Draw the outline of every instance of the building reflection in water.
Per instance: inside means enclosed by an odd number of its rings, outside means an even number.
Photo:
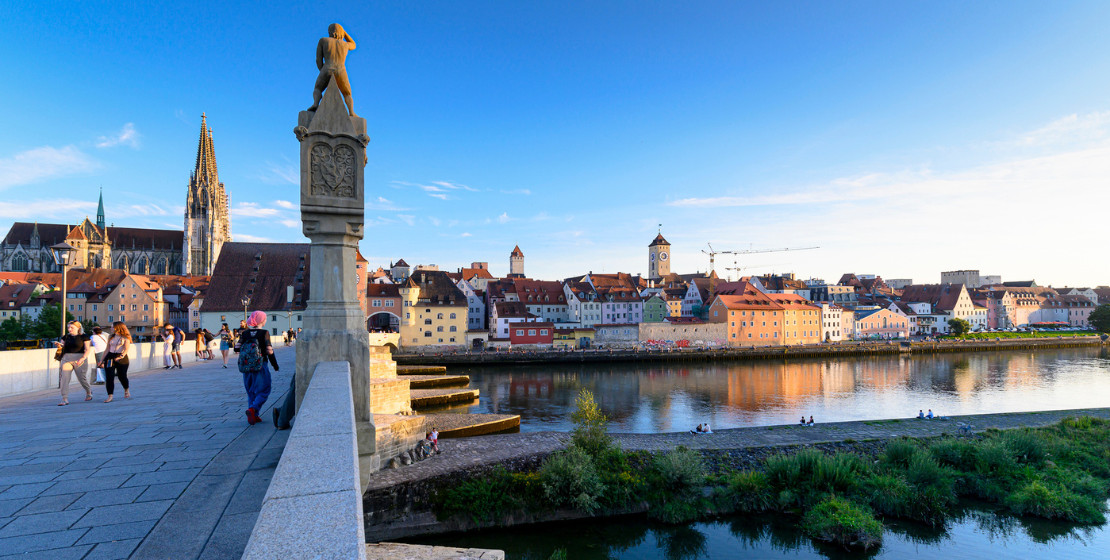
[[[651,432],[687,430],[704,421],[716,428],[793,423],[802,415],[813,415],[818,422],[915,416],[919,409],[931,409],[942,415],[1105,406],[1099,395],[1110,394],[1110,363],[1104,349],[1064,349],[1041,352],[995,352],[819,360],[685,363],[679,364],[563,364],[478,368],[451,368],[449,372],[468,374],[482,395],[476,405],[453,409],[522,415],[522,431],[568,430],[577,392],[582,388],[590,389],[610,420],[612,431]]]

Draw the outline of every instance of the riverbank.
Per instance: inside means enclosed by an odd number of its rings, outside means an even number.
[[[1065,418],[1084,416],[1110,419],[1110,408],[1087,409],[959,416],[941,420],[898,419],[820,424],[812,426],[782,425],[721,430],[709,435],[697,435],[685,432],[657,434],[612,434],[613,442],[627,451],[661,452],[684,446],[701,453],[712,468],[750,468],[772,454],[795,448],[814,447],[829,451],[846,451],[872,455],[890,440],[902,437],[931,438],[958,433],[962,423],[973,433],[994,429],[1049,426]],[[453,487],[466,480],[487,475],[500,467],[510,472],[535,471],[552,452],[567,447],[571,434],[558,432],[542,432],[499,435],[440,441],[441,454],[404,468],[380,472],[373,477],[364,495],[364,509],[367,540],[371,542],[465,530],[494,524],[480,524],[457,519],[446,522],[438,521],[432,511],[432,497],[438,489]],[[509,520],[509,524],[580,518],[585,514],[563,511],[554,513],[552,519],[521,518]]]
[[[1079,347],[1098,347],[1104,345],[1099,336],[1077,336],[1031,339],[855,342],[850,342],[797,346],[769,346],[752,348],[651,350],[627,349],[556,351],[455,352],[414,354],[399,352],[393,355],[398,365],[415,366],[444,366],[505,365],[551,363],[634,362],[679,362],[724,361],[871,356],[889,355],[1028,350]]]

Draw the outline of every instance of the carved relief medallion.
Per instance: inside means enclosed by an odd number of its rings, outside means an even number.
[[[311,195],[316,196],[328,196],[348,198],[355,198],[355,150],[345,145],[340,145],[333,148],[326,143],[317,143],[312,146],[310,154],[311,184]]]

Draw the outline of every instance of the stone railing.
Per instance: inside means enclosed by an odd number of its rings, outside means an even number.
[[[59,363],[53,360],[55,348],[45,349],[17,350],[0,352],[0,397],[3,397],[58,387],[59,379]],[[163,343],[159,342],[133,343],[128,352],[130,363],[128,373],[135,373],[163,367]],[[195,350],[195,341],[185,341],[181,346],[182,363],[190,363],[196,361]],[[77,376],[72,376],[71,386],[78,386]]]
[[[366,559],[366,552],[355,423],[349,362],[323,362],[317,365],[296,416],[296,420],[266,494],[243,558],[259,560],[317,558]]]

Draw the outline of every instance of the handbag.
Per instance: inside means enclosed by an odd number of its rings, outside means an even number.
[[[63,354],[63,350],[60,346],[56,351],[54,355],[54,360],[59,362],[62,360]]]

